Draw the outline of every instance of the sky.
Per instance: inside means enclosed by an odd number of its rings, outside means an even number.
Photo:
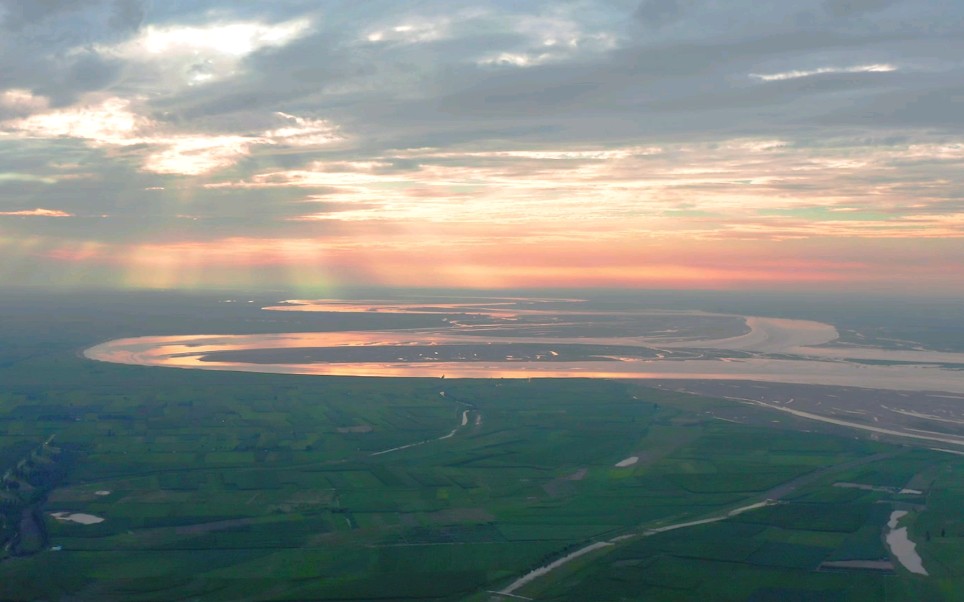
[[[348,286],[882,291],[940,295],[964,293],[964,3],[932,0],[644,0],[456,1],[0,0],[0,285],[178,289],[233,288],[335,291]]]

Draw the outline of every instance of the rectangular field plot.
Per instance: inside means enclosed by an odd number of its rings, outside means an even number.
[[[482,601],[520,575],[595,542],[618,541],[573,563],[542,585],[534,583],[519,593],[549,599],[747,600],[782,591],[788,601],[821,595],[827,600],[879,600],[882,577],[815,572],[822,559],[869,558],[880,553],[879,531],[894,503],[922,503],[892,493],[833,487],[838,479],[863,484],[923,482],[927,506],[908,525],[923,557],[942,581],[960,578],[960,461],[953,455],[915,452],[854,438],[719,421],[705,412],[734,402],[702,399],[606,381],[446,380],[442,397],[439,379],[348,379],[157,371],[98,365],[97,387],[79,363],[56,390],[0,408],[0,457],[14,468],[52,433],[71,455],[61,482],[50,490],[42,509],[48,540],[43,552],[0,561],[0,599],[106,599],[303,600],[426,599]],[[779,504],[746,512],[727,520],[643,537],[651,529],[715,517],[763,500],[772,490],[804,478]],[[90,513],[105,520],[91,525],[53,521],[48,512]],[[769,412],[740,406],[740,410],[768,424]],[[892,463],[871,461],[882,449],[893,452]],[[71,421],[57,419],[69,397]],[[861,465],[832,473],[835,466],[864,461]]]

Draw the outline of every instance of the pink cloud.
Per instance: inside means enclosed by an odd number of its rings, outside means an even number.
[[[74,214],[59,210],[54,210],[42,208],[38,208],[30,210],[24,210],[0,212],[0,216],[38,217],[74,217]]]

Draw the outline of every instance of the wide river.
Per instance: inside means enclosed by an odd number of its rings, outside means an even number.
[[[520,336],[515,337],[465,334],[457,328],[406,330],[262,334],[254,335],[205,335],[151,336],[112,340],[87,349],[83,354],[92,360],[136,365],[251,372],[347,376],[481,378],[529,378],[533,377],[646,379],[655,378],[752,380],[770,382],[833,385],[909,391],[942,391],[964,395],[964,353],[888,349],[872,347],[826,346],[839,337],[832,325],[810,321],[745,316],[746,332],[738,336],[713,339],[632,336],[604,337]],[[665,351],[694,350],[686,357],[631,357],[607,356],[605,361],[448,361],[338,362],[270,363],[219,360],[205,357],[224,351],[396,346],[435,349],[445,345],[485,345],[494,344],[538,343],[557,348],[569,346],[608,345]],[[304,307],[286,306],[271,309],[306,311]],[[713,315],[692,311],[693,316]],[[699,350],[713,350],[704,355]]]

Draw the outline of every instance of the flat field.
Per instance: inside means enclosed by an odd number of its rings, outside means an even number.
[[[0,382],[0,473],[4,474],[0,600],[509,600],[499,593],[524,574],[594,543],[611,542],[511,592],[538,600],[957,600],[964,591],[964,521],[961,514],[964,456],[870,439],[871,435],[742,403],[640,386],[630,381],[393,379],[252,374],[114,365],[83,360],[75,351],[94,342],[93,327],[85,324],[28,337],[21,324],[5,325]],[[825,562],[893,560],[881,537],[893,509],[911,511],[904,521],[930,575],[913,575],[896,562],[890,571],[827,569]],[[689,522],[710,520],[768,499],[780,501],[720,520],[662,531]],[[127,324],[102,333],[103,338],[138,332]]]

